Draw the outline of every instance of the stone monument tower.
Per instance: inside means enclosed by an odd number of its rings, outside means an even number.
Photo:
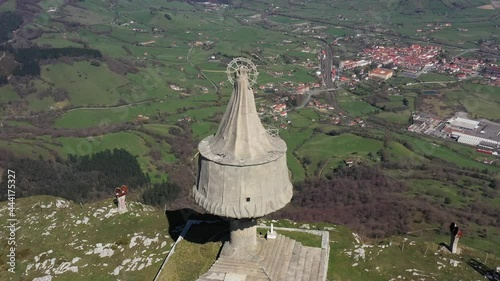
[[[450,232],[451,236],[450,247],[450,251],[454,254],[456,254],[460,252],[458,248],[458,244],[459,240],[462,236],[462,231],[463,230],[459,229],[458,225],[453,222],[450,225]]]
[[[195,201],[209,213],[220,216],[230,218],[231,231],[229,244],[225,246],[223,251],[240,256],[253,253],[257,246],[255,219],[266,215],[284,207],[292,198],[292,185],[290,181],[286,160],[286,143],[277,136],[271,136],[263,126],[257,113],[253,92],[251,87],[255,81],[257,74],[256,66],[249,60],[244,58],[236,58],[228,66],[228,79],[234,85],[233,92],[216,134],[203,139],[198,146],[200,154],[197,181],[193,189]]]
[[[118,211],[121,215],[122,214],[127,212],[127,209],[125,199],[128,192],[128,187],[124,185],[123,185],[120,187],[115,188],[115,195],[117,199],[118,203]]]

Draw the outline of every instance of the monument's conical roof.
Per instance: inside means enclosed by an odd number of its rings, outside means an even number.
[[[286,150],[286,145],[280,138],[271,136],[263,126],[257,113],[253,92],[249,85],[247,71],[244,66],[236,71],[236,77],[233,92],[228,105],[217,132],[214,137],[209,137],[200,142],[199,149],[201,154],[205,157],[215,162],[232,165],[247,165],[258,164],[271,161],[281,156]]]

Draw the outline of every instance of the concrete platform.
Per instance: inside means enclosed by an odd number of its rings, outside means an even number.
[[[280,234],[278,234],[276,239],[264,240],[266,239],[259,239],[259,249],[256,254],[247,258],[232,256],[222,256],[213,264],[209,271],[200,277],[197,281],[225,281],[229,280],[240,281],[326,281],[326,272],[323,267],[328,263],[328,253],[326,249],[303,246],[301,243]]]

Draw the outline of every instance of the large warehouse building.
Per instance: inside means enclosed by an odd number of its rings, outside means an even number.
[[[454,117],[446,121],[446,130],[450,135],[450,137],[456,139],[460,143],[476,146],[480,145],[485,145],[489,146],[493,148],[500,148],[500,124],[487,121],[479,121],[458,117]]]

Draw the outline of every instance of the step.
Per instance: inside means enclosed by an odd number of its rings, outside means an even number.
[[[244,274],[251,275],[263,275],[264,273],[262,269],[257,265],[252,266],[244,265],[240,265],[236,263],[215,263],[209,271],[216,272],[225,272],[223,273],[231,272]]]
[[[321,257],[321,250],[319,251],[313,255],[313,260],[311,269],[310,280],[319,281],[319,273]]]
[[[198,277],[197,281],[223,281],[225,277],[225,273],[219,273],[211,272],[207,272],[199,278]]]
[[[270,268],[272,264],[272,263],[276,257],[276,255],[284,240],[284,236],[278,234],[276,240],[275,242],[274,240],[273,246],[271,250],[268,254],[265,259],[261,264],[261,265],[264,269],[268,271]]]
[[[307,250],[304,267],[302,269],[303,274],[302,277],[301,281],[316,281],[316,279],[312,279],[311,276],[313,261],[315,254],[314,248],[308,247],[307,246]],[[318,251],[317,255],[319,256],[320,253]]]
[[[292,252],[292,256],[289,264],[287,270],[286,279],[287,281],[291,281],[294,279],[295,273],[296,270],[298,266],[298,262],[300,257],[300,253],[303,247],[301,243],[296,241]]]
[[[279,272],[280,267],[287,266],[283,261],[283,257],[285,254],[287,246],[290,243],[291,239],[285,236],[284,237],[283,242],[279,248],[278,248],[272,264],[270,266],[269,270],[267,271],[272,280],[276,280]]]
[[[266,248],[265,254],[260,261],[260,264],[263,265],[270,259],[275,248],[277,243],[278,243],[278,239],[274,240],[266,240],[264,244],[263,245],[264,248]]]
[[[295,271],[294,281],[301,281],[302,279],[304,266],[306,261],[307,248],[303,246],[301,250],[298,262],[297,267]]]
[[[287,244],[285,253],[282,257],[282,261],[283,261],[282,265],[279,270],[276,280],[279,281],[287,281],[286,276],[287,278],[287,273],[290,265],[293,254],[293,250],[295,246],[296,242],[295,240],[291,239],[290,239],[288,244]]]

